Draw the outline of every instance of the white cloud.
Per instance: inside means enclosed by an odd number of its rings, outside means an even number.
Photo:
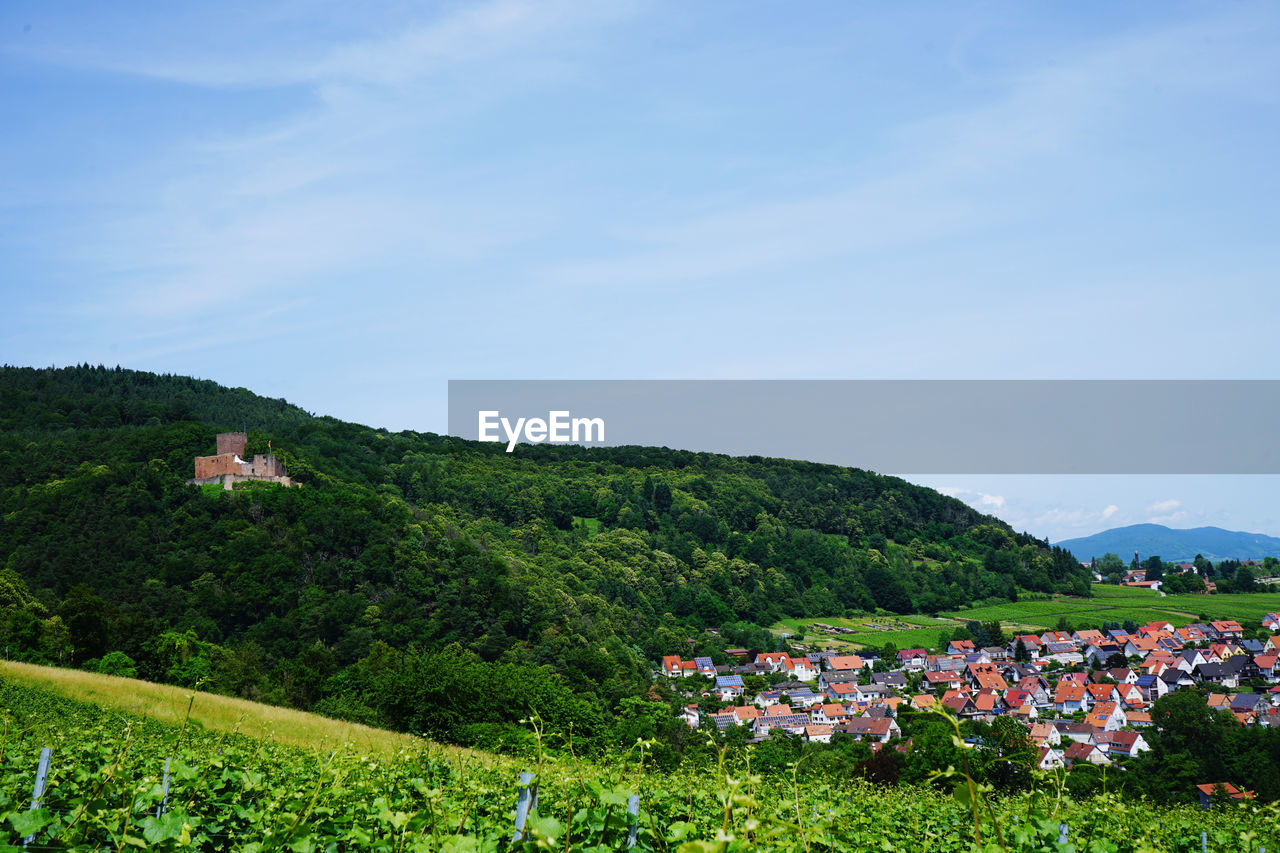
[[[1146,518],[1146,523],[1161,524],[1168,526],[1176,526],[1186,521],[1190,518],[1190,513],[1184,510],[1175,512],[1164,515],[1154,515]]]
[[[1185,91],[1205,89],[1236,97],[1245,73],[1223,74],[1220,54],[1204,48],[1205,32],[1215,32],[1222,40],[1247,42],[1251,24],[1229,19],[1107,39],[996,81],[996,95],[983,103],[935,115],[889,130],[896,156],[882,166],[865,170],[874,178],[834,180],[829,191],[786,197],[735,199],[731,208],[691,217],[679,210],[659,227],[620,225],[613,234],[628,248],[608,256],[588,255],[555,263],[542,270],[548,291],[563,288],[679,286],[770,269],[788,270],[798,263],[858,256],[885,249],[907,253],[913,247],[1042,215],[1043,197],[1025,195],[1026,171],[1057,173],[1065,167],[1089,170],[1088,152],[1103,131],[1112,133],[1116,114],[1131,114],[1147,102],[1152,80],[1175,81],[1170,88]],[[1269,57],[1249,66],[1248,74],[1275,79],[1277,62]]]
[[[1190,513],[1182,508],[1182,502],[1175,498],[1154,502],[1146,507],[1146,523],[1161,524],[1168,526],[1177,526],[1190,518]]]
[[[294,100],[251,126],[171,144],[92,192],[112,201],[123,194],[112,180],[127,184],[129,205],[92,224],[92,235],[73,248],[75,259],[91,269],[111,271],[103,285],[66,310],[93,317],[108,315],[114,328],[170,328],[175,339],[140,351],[161,352],[194,345],[190,325],[203,330],[240,322],[245,305],[324,304],[343,277],[360,276],[366,299],[379,290],[389,301],[414,289],[390,285],[394,272],[411,271],[413,282],[429,281],[436,268],[501,255],[500,249],[527,238],[555,215],[553,201],[516,181],[484,183],[492,174],[473,175],[434,148],[469,117],[546,82],[564,83],[568,59],[596,42],[597,31],[633,13],[635,5],[492,0],[348,42],[274,52],[254,43],[236,52],[212,53],[179,41],[172,53],[48,53],[43,60],[205,87],[262,88],[299,85],[315,97]],[[263,324],[258,339],[273,332]]]
[[[186,27],[205,27],[207,37],[198,41],[176,38],[157,43],[109,38],[92,45],[62,45],[41,51],[19,48],[14,51],[26,59],[215,88],[264,88],[296,85],[316,87],[331,85],[396,86],[466,63],[490,61],[514,49],[545,40],[558,32],[626,17],[634,11],[634,3],[583,4],[561,0],[492,0],[465,5],[449,14],[425,21],[405,21],[375,34],[320,46],[281,43],[269,29],[251,33],[261,38],[238,38],[218,21],[186,20]],[[281,10],[259,9],[260,22],[279,27]],[[376,21],[390,12],[371,10],[368,19]],[[243,23],[252,30],[252,20]]]
[[[1004,508],[1006,501],[1004,496],[991,494],[972,490],[950,487],[938,488],[942,494],[959,499],[969,505],[982,510],[993,511]]]
[[[1072,529],[1094,527],[1115,521],[1112,526],[1122,523],[1118,517],[1121,511],[1115,504],[1111,504],[1100,510],[1091,510],[1080,508],[1053,508],[1039,515],[1033,522],[1033,529],[1055,528],[1057,529],[1068,528]]]

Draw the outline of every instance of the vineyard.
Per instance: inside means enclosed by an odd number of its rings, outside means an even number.
[[[1123,623],[1126,619],[1141,624],[1153,621],[1167,621],[1178,627],[1197,621],[1201,613],[1215,619],[1238,619],[1244,624],[1256,625],[1265,613],[1280,610],[1280,592],[1249,594],[1203,595],[1187,594],[1162,596],[1150,590],[1100,584],[1092,585],[1093,597],[1088,599],[1067,597],[1037,598],[988,605],[943,613],[937,618],[915,615],[849,619],[834,616],[783,619],[772,627],[775,631],[810,632],[813,621],[842,625],[859,630],[856,634],[837,635],[813,634],[813,640],[852,647],[877,646],[891,642],[899,648],[934,647],[941,628],[954,628],[971,620],[986,621],[998,620],[1014,632],[1053,629],[1062,618],[1075,627],[1099,626],[1104,622]],[[897,622],[906,623],[908,627],[891,630],[871,630],[867,626],[868,621],[880,626]]]
[[[164,723],[8,684],[0,686],[4,731],[0,757],[0,850],[179,850],[312,851],[327,850],[440,851],[562,850],[571,851],[852,851],[1197,851],[1280,850],[1280,810],[1245,805],[1207,813],[1188,809],[1160,810],[1108,796],[1073,803],[1049,776],[1035,794],[995,800],[957,774],[939,780],[940,789],[874,787],[864,782],[810,777],[802,766],[782,778],[761,779],[747,766],[719,764],[662,776],[645,764],[645,744],[600,763],[584,762],[566,748],[538,750],[521,763],[482,761],[420,741],[387,758],[342,750],[326,753],[180,724]],[[31,802],[41,755],[48,748],[47,782],[37,804]],[[527,770],[524,792],[517,779],[520,766]]]

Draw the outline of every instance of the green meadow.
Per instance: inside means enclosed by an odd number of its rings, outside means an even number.
[[[896,616],[889,615],[850,618],[824,617],[785,619],[772,627],[777,632],[805,633],[807,642],[813,645],[858,648],[892,643],[901,648],[936,646],[940,630],[959,626],[970,620],[986,621],[999,620],[1008,631],[1052,630],[1063,618],[1074,627],[1096,627],[1105,622],[1133,621],[1139,624],[1155,621],[1167,621],[1178,627],[1205,619],[1236,619],[1247,629],[1257,628],[1264,613],[1280,611],[1280,592],[1219,595],[1164,595],[1146,589],[1094,584],[1092,599],[1061,597],[1002,603],[941,613],[938,618],[918,615]],[[834,635],[816,633],[811,627],[813,621],[854,628],[858,633]]]

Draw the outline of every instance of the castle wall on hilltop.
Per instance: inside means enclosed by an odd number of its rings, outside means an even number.
[[[247,437],[245,432],[219,433],[216,440],[217,454],[210,456],[203,456],[194,458],[194,479],[190,482],[203,484],[221,481],[226,489],[230,489],[233,482],[257,480],[281,482],[285,485],[292,485],[282,461],[273,454],[255,454],[249,462],[244,460]]]

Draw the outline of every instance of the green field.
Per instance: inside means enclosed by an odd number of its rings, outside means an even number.
[[[971,620],[985,621],[999,620],[1009,630],[1053,629],[1063,617],[1074,627],[1096,627],[1102,623],[1131,620],[1139,624],[1155,621],[1167,621],[1177,626],[1199,621],[1201,613],[1210,619],[1236,619],[1248,630],[1257,628],[1264,613],[1280,611],[1280,592],[1252,594],[1213,595],[1162,595],[1144,589],[1106,585],[1093,585],[1093,599],[1061,598],[1012,602],[942,613],[938,619],[917,615],[856,618],[823,617],[786,619],[772,627],[775,631],[795,633],[804,628],[807,642],[814,645],[855,648],[893,643],[899,648],[936,647],[940,629],[957,627]],[[813,633],[808,626],[814,621],[859,628],[859,633],[851,635],[827,635]],[[874,630],[867,623],[890,626],[891,630]]]
[[[1131,620],[1140,624],[1152,621],[1167,621],[1177,626],[1199,621],[1201,613],[1210,619],[1237,619],[1247,628],[1257,628],[1263,614],[1280,609],[1280,593],[1225,595],[1163,595],[1136,588],[1095,585],[1093,599],[1062,599],[1047,601],[1023,601],[947,613],[957,619],[1000,620],[1010,627],[1051,628],[1063,617],[1074,626],[1096,626],[1105,621],[1120,622]]]
[[[868,646],[882,646],[890,641],[900,648],[929,647],[935,645],[940,629],[956,627],[957,622],[948,618],[934,618],[915,614],[902,616],[890,615],[852,618],[835,617],[817,618],[787,618],[774,625],[773,631],[794,634],[804,632],[806,636],[805,642],[819,648],[831,647],[854,650]],[[856,634],[833,634],[817,633],[811,626],[814,621],[856,629]]]

